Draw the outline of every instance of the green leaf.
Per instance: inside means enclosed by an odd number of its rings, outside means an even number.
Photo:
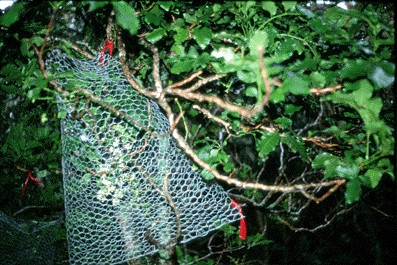
[[[200,173],[202,178],[208,181],[213,180],[214,178],[213,174],[206,170],[202,170]]]
[[[358,77],[367,76],[368,71],[371,67],[371,64],[367,61],[362,60],[362,59],[352,61],[348,61],[341,71],[341,78],[346,79],[357,79]]]
[[[354,179],[358,178],[360,169],[357,165],[353,164],[345,163],[341,163],[335,167],[335,174],[340,177],[342,178],[349,179]]]
[[[159,4],[161,8],[168,12],[170,9],[170,8],[174,6],[176,4],[172,1],[160,1]]]
[[[188,72],[193,69],[194,66],[190,60],[183,60],[175,63],[171,68],[171,73],[175,74],[179,74],[183,72]]]
[[[293,115],[293,114],[302,109],[303,106],[297,106],[292,104],[289,104],[285,105],[284,115],[289,116]]]
[[[271,95],[270,98],[273,103],[280,103],[284,101],[285,99],[285,93],[286,95],[285,89],[280,88],[276,89]]]
[[[351,204],[359,200],[361,193],[361,184],[357,177],[356,178],[351,180],[346,184],[345,199],[348,204]]]
[[[318,155],[313,159],[312,164],[313,169],[322,169],[328,167],[329,165],[337,163],[339,160],[337,157],[329,153],[322,153]]]
[[[172,51],[174,52],[178,55],[183,55],[185,51],[185,47],[181,44],[177,42],[176,42],[172,45],[171,50]]]
[[[249,41],[248,46],[250,50],[250,54],[256,58],[258,57],[258,46],[261,44],[264,50],[268,47],[268,36],[266,32],[264,31],[256,31]]]
[[[247,244],[249,244],[251,246],[255,246],[268,245],[274,241],[266,239],[265,238],[261,233],[257,233],[254,235],[248,236],[247,239]]]
[[[41,89],[43,88],[37,87],[33,89],[32,89],[27,92],[27,97],[32,100],[36,100],[40,95]]]
[[[253,86],[249,86],[244,92],[245,92],[246,96],[256,98],[257,96],[258,91],[257,88]]]
[[[245,83],[252,83],[256,82],[256,75],[255,73],[251,71],[246,71],[242,70],[237,72],[237,77],[242,81]]]
[[[281,128],[285,129],[291,127],[292,123],[292,120],[286,117],[280,117],[276,119],[275,118],[274,122],[279,125],[281,126]]]
[[[174,41],[178,43],[181,43],[187,40],[189,36],[189,31],[183,28],[177,27],[176,29],[175,27],[176,34],[174,36]]]
[[[295,6],[297,2],[295,1],[283,1],[281,2],[283,6],[285,11],[287,11]]]
[[[296,6],[298,10],[302,12],[303,14],[307,16],[307,18],[312,19],[316,16],[311,10],[306,8],[301,5],[298,5]]]
[[[57,116],[57,118],[62,119],[62,118],[66,118],[67,114],[68,114],[67,111],[58,111]]]
[[[390,176],[393,181],[395,180],[394,171],[394,167],[389,159],[384,158],[384,159],[379,160],[377,167],[383,170],[383,172],[384,172],[390,175]]]
[[[158,41],[164,37],[167,33],[165,29],[161,28],[159,28],[152,31],[152,32],[147,35],[146,34],[146,38],[149,42],[154,43]]]
[[[195,151],[196,154],[201,160],[206,161],[209,159],[211,150],[212,150],[212,146],[208,145],[205,146]]]
[[[5,14],[3,14],[0,18],[0,25],[6,27],[8,27],[15,23],[23,12],[24,6],[25,8],[26,3],[20,2],[16,2],[18,3],[15,3],[7,10]]]
[[[323,88],[326,82],[324,75],[318,72],[313,72],[310,76],[311,78],[311,82],[313,87],[319,88]]]
[[[193,30],[194,38],[200,47],[200,48],[205,49],[206,47],[210,42],[212,38],[212,30],[207,27],[202,27],[204,28],[200,28]]]
[[[105,6],[110,2],[108,1],[89,1],[89,7],[88,12],[91,12],[96,10]]]
[[[309,83],[309,82],[299,77],[292,77],[294,78],[290,78],[284,81],[282,85],[282,89],[286,90],[295,95],[306,95],[310,94]]]
[[[147,13],[145,14],[144,18],[146,23],[151,24],[152,24],[156,27],[158,27],[160,26],[162,21],[163,21],[163,11],[156,5]]]
[[[188,53],[187,55],[193,59],[195,59],[199,57],[199,55],[197,51],[194,46],[191,46],[189,49]]]
[[[227,173],[229,173],[235,168],[235,164],[231,162],[226,162],[223,166],[223,170]]]
[[[277,13],[277,7],[275,3],[270,1],[265,1],[263,2],[262,3],[262,9],[268,12],[273,16]]]
[[[371,188],[376,188],[379,183],[381,179],[383,174],[382,171],[376,168],[372,168],[372,169],[367,170],[365,174],[364,175],[368,181],[369,184]]]
[[[309,158],[306,152],[304,145],[294,137],[290,135],[286,135],[288,136],[280,139],[284,143],[288,144],[291,148],[294,151],[299,153],[304,161],[309,161]]]
[[[280,135],[278,133],[274,133],[266,132],[267,133],[263,133],[256,145],[256,148],[259,153],[259,157],[261,158],[266,157],[269,153],[273,151],[278,144],[280,139]]]
[[[136,34],[140,27],[139,21],[137,16],[133,7],[132,7],[127,3],[123,1],[116,1],[112,2],[112,6],[113,5],[116,17],[116,20],[122,28],[129,31],[129,32],[132,36]]]
[[[373,90],[373,86],[371,84],[367,79],[363,79],[356,82],[355,85],[358,89],[352,93],[352,98],[353,96],[354,101],[361,105],[365,106],[366,105],[368,100],[371,98]]]
[[[30,57],[34,54],[33,51],[29,51],[30,45],[31,44],[29,44],[27,39],[22,39],[21,44],[20,50],[22,55],[26,57]]]

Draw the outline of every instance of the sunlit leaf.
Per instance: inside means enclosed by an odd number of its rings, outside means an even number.
[[[297,5],[295,4],[298,2],[294,1],[283,1],[281,2],[283,6],[285,11],[287,11]]]
[[[268,12],[273,16],[277,13],[277,7],[275,3],[270,1],[265,1],[263,2],[262,3],[262,9]]]
[[[210,42],[212,38],[212,30],[207,27],[202,27],[204,28],[199,28],[194,30],[193,33],[194,33],[194,37],[199,46],[203,49],[207,47],[207,46]]]
[[[154,43],[158,41],[163,38],[166,34],[167,33],[165,29],[161,28],[153,30],[153,31],[147,35],[146,34],[146,39],[152,43]]]
[[[258,49],[259,45],[262,45],[262,48],[265,50],[267,48],[268,44],[268,36],[266,32],[264,31],[256,31],[252,37],[250,38],[248,46],[250,50],[250,54],[257,57],[258,55]]]
[[[172,1],[163,1],[159,2],[160,7],[166,11],[168,12],[170,9],[170,8],[174,6],[176,4]]]
[[[354,164],[342,163],[335,167],[335,174],[339,177],[347,179],[354,179],[358,177],[360,169],[357,165]]]
[[[41,88],[37,87],[33,89],[32,89],[27,92],[27,97],[32,100],[34,100],[38,98],[40,96]]]
[[[250,97],[256,98],[257,96],[258,90],[257,88],[253,86],[250,86],[244,91],[247,96]]]
[[[176,33],[173,37],[174,37],[175,42],[180,43],[181,43],[187,40],[189,36],[189,34],[188,30],[187,30],[183,28],[178,27],[175,29]]]
[[[306,95],[310,94],[309,83],[309,82],[299,77],[295,77],[287,79],[283,82],[282,87],[284,89],[295,95]]]
[[[23,12],[24,8],[27,3],[22,2],[19,2],[15,3],[8,9],[6,13],[1,16],[0,17],[0,25],[6,27],[8,27],[15,23]]]
[[[256,74],[254,72],[248,71],[244,71],[242,70],[237,72],[237,77],[242,81],[246,83],[252,83],[256,82]]]

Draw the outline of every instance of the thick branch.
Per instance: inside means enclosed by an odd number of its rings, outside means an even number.
[[[142,86],[133,79],[130,70],[126,61],[126,51],[125,49],[123,40],[122,40],[120,32],[117,32],[117,42],[119,53],[119,61],[121,65],[124,74],[127,80],[131,85],[134,89],[135,89],[140,93],[151,98],[155,96],[156,92],[150,91],[145,90]]]
[[[299,192],[308,197],[305,190],[313,188],[322,187],[326,187],[334,185],[340,186],[346,182],[346,179],[341,179],[323,182],[316,183],[298,184],[288,186],[274,185],[268,185],[260,183],[254,183],[241,181],[221,174],[217,170],[212,169],[210,165],[206,163],[197,156],[191,148],[184,140],[182,136],[178,132],[176,128],[172,133],[173,136],[177,141],[179,145],[190,158],[197,164],[202,168],[208,171],[213,174],[216,179],[224,182],[230,185],[238,187],[244,189],[249,189],[249,188],[257,190],[289,193],[294,192]],[[332,193],[337,189],[334,187],[331,192]],[[310,196],[309,198],[314,200],[314,197]]]

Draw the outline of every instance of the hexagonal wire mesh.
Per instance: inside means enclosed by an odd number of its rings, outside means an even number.
[[[169,133],[169,122],[155,102],[143,96],[133,89],[125,78],[118,61],[106,55],[103,63],[99,62],[99,56],[93,60],[80,60],[68,57],[57,49],[50,53],[46,62],[46,67],[55,77],[59,85],[70,92],[68,97],[59,97],[59,111],[64,117],[61,122],[65,202],[70,262],[78,264],[117,264],[159,251],[159,249],[190,241],[203,236],[225,224],[240,220],[239,211],[232,207],[230,199],[222,188],[217,184],[210,185],[203,181],[199,172],[194,170],[186,155],[181,152]]]
[[[53,229],[60,221],[43,222],[32,220],[28,220],[11,217],[0,211],[0,263],[10,265],[33,264],[38,264],[49,265],[53,264],[55,252],[55,248],[52,243]]]

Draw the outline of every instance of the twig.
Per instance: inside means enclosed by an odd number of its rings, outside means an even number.
[[[347,209],[344,209],[340,211],[335,214],[329,219],[325,221],[326,222],[314,228],[298,227],[300,228],[295,227],[286,220],[285,220],[278,215],[276,215],[276,217],[280,222],[284,224],[288,227],[293,231],[296,232],[300,232],[305,231],[314,233],[315,232],[326,227],[338,216],[342,214],[344,214],[352,210],[355,206],[354,206]]]
[[[113,9],[110,14],[108,19],[108,23],[106,29],[106,35],[108,36],[106,36],[108,40],[112,42],[114,41],[113,38],[112,30],[113,26],[113,20],[115,13]]]
[[[192,92],[198,89],[204,85],[208,83],[219,79],[224,77],[225,75],[216,74],[208,77],[203,78],[197,81],[195,84],[188,88],[184,89],[183,90],[183,91],[188,92]],[[186,79],[179,82],[173,84],[167,87],[166,87],[165,91],[169,93],[173,93],[172,92],[171,90],[177,87],[179,87],[189,82],[200,73],[202,73],[202,71],[198,71]]]
[[[52,28],[53,23],[55,18],[55,16],[58,10],[58,8],[54,9],[51,15],[49,23],[47,26],[46,32],[44,37],[42,45],[40,49],[40,54],[43,54],[49,34]]]
[[[320,147],[333,151],[335,151],[335,148],[339,146],[338,144],[333,143],[329,143],[325,142],[329,139],[323,139],[319,137],[302,137],[302,140],[306,142],[310,142]]]
[[[147,41],[142,37],[140,40],[144,45],[150,49],[153,55],[153,66],[152,64],[153,70],[153,77],[155,84],[156,91],[159,93],[156,96],[156,98],[159,98],[164,96],[163,94],[163,90],[162,83],[160,77],[160,59],[159,55],[158,48],[153,45]]]
[[[56,12],[57,14],[57,9],[55,9],[52,14],[50,18],[50,20],[47,26],[45,37],[43,42],[40,48],[40,50],[34,45],[33,44],[33,48],[38,59],[39,67],[42,74],[45,79],[49,79],[45,68],[45,64],[43,58],[44,50],[46,45],[46,41],[52,28],[53,22],[55,18]],[[50,84],[54,86],[58,92],[64,96],[68,95],[69,93],[70,92],[64,90],[57,84],[55,80],[50,80]]]
[[[86,58],[92,60],[96,58],[96,56],[89,52],[80,48],[77,44],[73,43],[71,43],[67,40],[62,38],[56,37],[52,39],[54,40],[52,41],[62,42],[66,44],[66,46],[71,48],[78,53],[82,55]]]
[[[264,53],[262,44],[261,43],[258,47],[258,52],[259,64],[262,80],[264,84],[266,92],[264,99],[260,103],[256,108],[256,112],[258,112],[262,111],[265,105],[267,105],[270,99],[271,90],[266,69],[264,63],[263,53]]]
[[[117,42],[119,53],[119,61],[122,67],[123,73],[130,85],[140,93],[151,98],[155,96],[156,92],[150,91],[145,90],[142,86],[133,79],[130,70],[126,61],[126,52],[122,38],[118,28],[116,26],[117,36]]]
[[[188,144],[184,141],[183,137],[179,134],[176,128],[172,133],[172,134],[180,146],[188,156],[192,158],[192,160],[202,168],[212,173],[215,178],[228,184],[234,186],[244,189],[252,189],[265,191],[284,192],[299,192],[301,193],[307,189],[319,187],[321,186],[324,187],[330,186],[339,183],[338,187],[347,181],[344,179],[339,179],[331,181],[321,182],[317,183],[297,184],[288,186],[276,185],[268,185],[260,183],[244,182],[237,179],[226,176],[221,174],[217,171],[211,168],[211,166],[199,158],[194,152]]]
[[[52,206],[40,205],[37,206],[33,205],[29,205],[31,206],[26,206],[17,211],[13,214],[14,217],[23,212],[30,209],[39,209],[48,208],[52,208]]]
[[[181,216],[179,211],[177,207],[173,201],[171,195],[169,194],[168,181],[169,176],[166,172],[164,179],[163,185],[164,189],[164,196],[171,207],[175,215],[176,222],[177,228],[176,234],[173,239],[172,239],[165,245],[170,246],[173,244],[176,243],[181,235],[181,219],[180,221]]]
[[[173,84],[166,87],[166,90],[172,89],[183,86],[184,85],[190,82],[197,77],[203,73],[202,69],[201,71],[200,69],[199,71],[192,74],[192,75],[185,79],[181,81],[174,83]]]
[[[317,116],[314,122],[306,124],[306,125],[297,132],[297,135],[301,135],[300,134],[308,129],[317,125],[322,117],[324,112],[324,107],[322,102],[320,102],[320,111]]]
[[[147,132],[151,132],[151,130],[134,119],[124,112],[119,110],[111,105],[107,103],[101,98],[95,95],[91,92],[88,90],[84,88],[74,88],[75,91],[80,92],[86,96],[93,102],[97,103],[109,110],[112,113],[116,115],[124,118],[128,121],[131,122],[137,126],[141,129]],[[159,135],[160,134],[151,133],[151,136],[156,137],[163,137],[168,135],[168,133]]]
[[[328,87],[320,89],[318,88],[314,88],[310,89],[310,93],[318,96],[327,93],[333,93],[342,88],[343,86],[340,84],[337,85],[333,87]]]
[[[228,103],[220,98],[216,96],[214,96],[203,94],[198,93],[188,92],[182,89],[174,89],[165,91],[169,94],[174,95],[190,100],[195,100],[201,102],[206,102],[213,103],[222,108],[231,111],[236,112],[242,116],[247,118],[251,117],[253,112],[252,110],[248,110],[236,105]]]
[[[206,116],[210,119],[211,119],[218,123],[222,124],[225,128],[228,134],[229,133],[230,135],[230,131],[228,131],[232,128],[229,122],[227,122],[224,120],[214,115],[207,110],[197,105],[193,105],[192,108],[200,111]]]
[[[166,93],[179,96],[185,98],[189,100],[196,100],[200,102],[204,102],[202,101],[213,103],[222,108],[231,111],[236,112],[245,118],[250,118],[256,114],[262,111],[264,107],[269,102],[271,90],[263,60],[263,48],[260,44],[258,48],[260,71],[261,69],[261,74],[266,90],[266,94],[264,98],[257,106],[250,109],[246,109],[236,105],[227,102],[216,96],[206,95],[207,94],[194,93],[191,91],[197,90],[201,86],[211,81],[216,80],[224,76],[222,75],[215,75],[202,82],[198,81],[195,85],[187,89],[166,89]]]

